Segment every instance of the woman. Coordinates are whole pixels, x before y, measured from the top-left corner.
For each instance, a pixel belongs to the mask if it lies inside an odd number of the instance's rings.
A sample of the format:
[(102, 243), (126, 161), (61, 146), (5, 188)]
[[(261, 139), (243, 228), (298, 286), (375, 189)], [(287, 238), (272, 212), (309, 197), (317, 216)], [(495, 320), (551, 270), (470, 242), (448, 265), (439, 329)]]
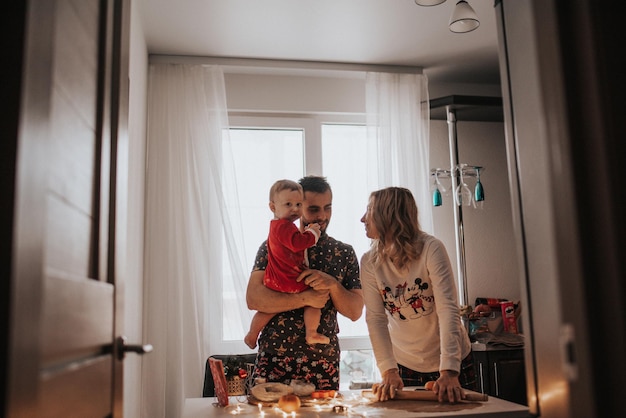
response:
[(374, 389), (377, 400), (384, 401), (394, 397), (396, 391), (406, 386), (422, 386), (428, 381), (435, 381), (432, 390), (438, 394), (439, 401), (457, 402), (464, 398), (462, 387), (474, 390), (475, 378), (469, 338), (461, 321), (454, 278), (447, 251), (441, 241), (420, 230), (417, 207), (412, 194), (407, 188), (391, 187), (372, 192), (365, 215), (360, 219), (365, 225), (367, 237), (373, 239), (371, 249), (361, 258), (361, 278), (366, 309), (366, 320), (378, 367), (383, 379), (381, 384)]

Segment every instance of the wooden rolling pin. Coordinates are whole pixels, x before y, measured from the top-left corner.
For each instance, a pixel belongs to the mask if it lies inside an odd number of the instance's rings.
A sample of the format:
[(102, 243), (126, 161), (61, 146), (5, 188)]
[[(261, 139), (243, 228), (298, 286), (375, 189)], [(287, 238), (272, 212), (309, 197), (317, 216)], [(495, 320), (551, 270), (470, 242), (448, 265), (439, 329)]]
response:
[[(429, 390), (401, 390), (396, 393), (394, 398), (389, 400), (410, 400), (433, 401), (438, 401), (438, 395)], [(488, 395), (472, 391), (464, 390), (466, 396), (464, 401), (484, 402), (488, 401)], [(362, 390), (362, 396), (369, 399), (376, 398), (372, 390)]]

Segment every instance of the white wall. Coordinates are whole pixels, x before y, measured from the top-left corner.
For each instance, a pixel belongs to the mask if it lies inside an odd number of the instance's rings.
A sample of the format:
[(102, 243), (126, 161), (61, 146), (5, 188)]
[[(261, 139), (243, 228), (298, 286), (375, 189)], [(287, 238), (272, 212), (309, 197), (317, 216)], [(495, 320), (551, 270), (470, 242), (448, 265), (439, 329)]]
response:
[[(487, 297), (504, 298), (516, 301), (520, 300), (520, 281), (518, 274), (515, 243), (513, 239), (513, 228), (504, 131), (504, 124), (500, 122), (475, 122), (457, 121), (457, 135), (459, 162), (485, 167), (480, 178), (486, 191), (482, 209), (463, 206), (463, 223), (465, 232), (466, 256), (466, 270), (468, 302), (473, 304), (476, 297)], [(433, 208), (434, 232), (445, 244), (454, 267), (456, 267), (455, 227), (453, 209), (453, 194), (443, 197), (443, 206)], [(431, 168), (450, 168), (448, 126), (446, 120), (431, 121)], [(466, 181), (473, 191), (474, 178)]]
[[(365, 113), (365, 91), (364, 87), (365, 73), (356, 73), (333, 71), (331, 76), (322, 76), (316, 77), (309, 75), (300, 76), (296, 75), (260, 75), (250, 74), (250, 70), (241, 73), (225, 70), (225, 79), (228, 105), (231, 110), (244, 111), (261, 110), (271, 112), (305, 113), (314, 112)], [(499, 85), (459, 84), (429, 84), (429, 99), (439, 98), (451, 95), (471, 95), (494, 96), (499, 97), (501, 93)]]
[(317, 112), (328, 113), (365, 113), (365, 100), (364, 77), (346, 76), (341, 78), (331, 77), (257, 75), (225, 73), (225, 79), (227, 99), (229, 110), (246, 111), (260, 111), (286, 113), (313, 113)]

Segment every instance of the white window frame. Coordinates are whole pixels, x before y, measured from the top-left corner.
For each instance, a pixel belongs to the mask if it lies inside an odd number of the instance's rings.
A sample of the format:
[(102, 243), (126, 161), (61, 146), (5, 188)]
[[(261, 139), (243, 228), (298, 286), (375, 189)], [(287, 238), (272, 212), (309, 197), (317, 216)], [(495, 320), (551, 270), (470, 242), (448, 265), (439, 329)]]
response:
[[(304, 129), (304, 174), (323, 175), (322, 158), (322, 124), (365, 124), (365, 115), (352, 113), (339, 114), (323, 113), (316, 114), (288, 113), (236, 112), (229, 112), (229, 128), (234, 129)], [(342, 351), (355, 350), (366, 350), (371, 349), (371, 343), (368, 335), (357, 337), (342, 337), (340, 332), (339, 338)], [(236, 342), (230, 341), (222, 341), (220, 345), (229, 346)], [(241, 341), (241, 351), (246, 347)], [(365, 310), (360, 320), (364, 321)], [(330, 234), (332, 237), (332, 222), (331, 224)], [(358, 258), (362, 254), (357, 254)]]

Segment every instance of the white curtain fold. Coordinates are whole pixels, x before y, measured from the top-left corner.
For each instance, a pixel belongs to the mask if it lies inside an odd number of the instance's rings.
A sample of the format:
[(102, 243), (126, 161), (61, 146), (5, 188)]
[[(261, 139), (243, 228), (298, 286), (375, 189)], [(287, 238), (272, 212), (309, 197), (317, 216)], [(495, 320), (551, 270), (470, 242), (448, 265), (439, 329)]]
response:
[(368, 178), (368, 184), (376, 184), (378, 188), (393, 186), (405, 187), (412, 191), (417, 202), (419, 210), (419, 219), (422, 230), (433, 233), (433, 221), (429, 182), (430, 178), (429, 155), (429, 126), (430, 115), (427, 77), (422, 74), (408, 74), (369, 72), (366, 76), (366, 115), (368, 146), (368, 159), (373, 165), (376, 160), (378, 165), (377, 178)]
[[(236, 193), (223, 188), (222, 177), (226, 175), (222, 166), (223, 159), (229, 155), (222, 142), (228, 128), (227, 106), (222, 69), (216, 66), (173, 64), (152, 64), (149, 69), (146, 174), (146, 219), (144, 298), (144, 340), (154, 345), (154, 351), (142, 359), (142, 417), (180, 417), (185, 397), (201, 397), (205, 362), (210, 350), (209, 325), (210, 298), (213, 293), (221, 294), (220, 284), (223, 237), (227, 237), (233, 260), (237, 258), (236, 234), (229, 233), (230, 221), (225, 216), (227, 203), (236, 199)], [(243, 277), (243, 268), (236, 263), (229, 267)]]

